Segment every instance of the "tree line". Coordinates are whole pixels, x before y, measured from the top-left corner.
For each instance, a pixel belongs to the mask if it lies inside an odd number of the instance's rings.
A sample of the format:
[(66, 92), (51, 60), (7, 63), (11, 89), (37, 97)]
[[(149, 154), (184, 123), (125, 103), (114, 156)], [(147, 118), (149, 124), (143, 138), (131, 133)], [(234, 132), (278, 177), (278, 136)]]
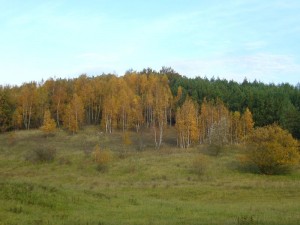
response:
[(239, 143), (254, 126), (263, 126), (275, 123), (290, 131), (295, 138), (300, 138), (300, 91), (299, 86), (293, 86), (289, 84), (282, 84), (278, 85), (261, 83), (256, 81), (249, 83), (246, 79), (241, 83), (219, 79), (195, 78), (188, 78), (177, 73), (171, 68), (164, 67), (158, 72), (149, 68), (138, 72), (130, 70), (120, 77), (112, 74), (105, 74), (98, 76), (90, 77), (83, 75), (73, 79), (49, 79), (45, 81), (25, 83), (20, 86), (0, 86), (0, 128), (2, 132), (18, 129), (27, 129), (38, 128), (44, 125), (44, 118), (46, 114), (54, 120), (57, 127), (63, 128), (75, 134), (82, 127), (86, 125), (100, 125), (105, 132), (110, 133), (117, 129), (123, 131), (134, 130), (139, 133), (141, 129), (152, 129), (155, 145), (158, 149), (163, 141), (164, 131), (167, 127), (175, 126), (177, 131), (177, 140), (178, 146), (185, 148), (194, 143)]

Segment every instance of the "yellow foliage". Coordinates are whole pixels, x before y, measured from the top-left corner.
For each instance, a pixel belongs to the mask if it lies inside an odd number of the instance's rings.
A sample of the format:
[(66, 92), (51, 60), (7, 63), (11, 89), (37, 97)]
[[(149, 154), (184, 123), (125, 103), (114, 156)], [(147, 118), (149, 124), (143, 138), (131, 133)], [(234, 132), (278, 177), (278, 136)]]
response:
[(74, 134), (75, 133), (79, 130), (80, 126), (83, 122), (84, 118), (84, 106), (81, 98), (76, 94), (74, 94), (72, 99), (70, 103), (66, 106), (65, 111), (64, 118), (63, 116), (64, 127)]
[(197, 141), (198, 136), (197, 115), (197, 111), (195, 105), (195, 104), (192, 100), (188, 98), (184, 103), (181, 108), (177, 108), (176, 119), (176, 126), (178, 138), (178, 145), (182, 148), (188, 148), (193, 142)]
[(242, 138), (242, 129), (241, 116), (239, 112), (237, 111), (236, 111), (232, 113), (231, 118), (231, 137), (232, 143), (238, 143)]
[(16, 129), (17, 128), (21, 128), (22, 126), (23, 119), (22, 114), (22, 108), (20, 107), (18, 107), (15, 111), (13, 115), (13, 123)]
[(248, 159), (250, 158), (244, 155), (240, 155), (236, 157), (238, 158), (237, 159), (239, 162), (240, 163), (244, 165), (249, 164), (251, 161)]
[(131, 140), (128, 132), (124, 132), (123, 136), (122, 140), (123, 138), (122, 142), (123, 140), (123, 144), (127, 146), (132, 144), (132, 141)]
[(203, 155), (199, 155), (193, 160), (192, 167), (192, 168), (194, 172), (195, 173), (200, 176), (204, 174), (206, 171), (208, 167), (209, 163), (209, 161), (207, 157)]
[(259, 169), (262, 173), (269, 174), (281, 173), (283, 171), (291, 168), (291, 166), (296, 165), (299, 161), (300, 156), (298, 149), (298, 144), (297, 140), (293, 139), (292, 135), (285, 130), (275, 124), (260, 128), (256, 128), (247, 138), (248, 148), (248, 155), (249, 160), (255, 164)]
[(242, 117), (243, 129), (244, 137), (253, 131), (254, 123), (252, 116), (252, 113), (251, 112), (247, 107)]
[(206, 142), (210, 144), (216, 144), (212, 142), (217, 141), (223, 143), (225, 139), (228, 143), (229, 130), (230, 126), (229, 127), (230, 115), (229, 111), (221, 100), (217, 98), (214, 102), (213, 100), (207, 101), (204, 97), (201, 107), (201, 113), (199, 119), (199, 127), (201, 132), (200, 135), (200, 142), (202, 143)]
[(54, 119), (51, 118), (51, 114), (49, 110), (46, 110), (44, 114), (44, 118), (43, 125), (41, 128), (41, 129), (44, 133), (49, 134), (54, 132), (56, 128), (56, 124), (54, 120)]
[(100, 145), (96, 145), (93, 151), (92, 155), (95, 162), (99, 165), (107, 165), (112, 159), (112, 155), (110, 151), (106, 150), (101, 150), (99, 146)]

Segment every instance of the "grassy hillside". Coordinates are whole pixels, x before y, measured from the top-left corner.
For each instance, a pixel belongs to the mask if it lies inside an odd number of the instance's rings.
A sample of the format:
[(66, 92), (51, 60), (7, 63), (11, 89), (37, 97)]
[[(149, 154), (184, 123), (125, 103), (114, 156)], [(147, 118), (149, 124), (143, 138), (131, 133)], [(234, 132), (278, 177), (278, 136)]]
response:
[[(100, 133), (95, 127), (89, 127), (73, 136), (61, 131), (52, 137), (45, 138), (39, 130), (0, 134), (0, 225), (17, 224), (68, 224), (72, 225), (81, 224), (97, 225), (128, 224), (223, 224), (299, 224), (300, 218), (300, 197), (299, 193), (300, 185), (300, 169), (289, 175), (279, 176), (267, 176), (244, 171), (239, 167), (237, 158), (241, 155), (241, 147), (227, 147), (217, 156), (210, 154), (204, 146), (186, 150), (174, 148), (174, 141), (171, 137), (174, 130), (168, 130), (165, 144), (161, 150), (154, 150), (150, 133), (145, 132), (140, 137), (131, 132), (132, 146), (122, 146), (122, 133), (107, 135)], [(103, 149), (110, 149), (114, 157), (109, 163), (106, 171), (98, 171), (91, 155), (92, 150), (97, 143)], [(41, 148), (57, 150), (54, 162), (44, 163), (34, 163), (24, 159), (31, 159), (33, 151)], [(195, 161), (199, 162), (201, 166), (195, 166)]]

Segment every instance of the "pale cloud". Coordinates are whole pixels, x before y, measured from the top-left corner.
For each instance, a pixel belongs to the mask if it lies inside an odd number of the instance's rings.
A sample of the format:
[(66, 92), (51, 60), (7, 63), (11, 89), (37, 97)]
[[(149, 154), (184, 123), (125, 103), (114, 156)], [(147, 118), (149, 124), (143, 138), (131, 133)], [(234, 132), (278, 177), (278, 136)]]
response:
[(126, 64), (125, 59), (131, 55), (131, 49), (129, 48), (124, 47), (123, 51), (119, 51), (118, 53), (106, 52), (101, 53), (97, 52), (86, 52), (78, 54), (75, 58), (78, 63), (74, 68), (73, 70), (73, 74), (77, 74), (86, 73), (90, 75), (98, 75), (104, 73), (111, 73), (123, 75), (121, 74), (127, 69), (128, 69), (125, 64)]
[(288, 73), (286, 74), (293, 73), (299, 73), (300, 71), (300, 65), (296, 63), (294, 58), (292, 56), (286, 55), (281, 55), (264, 53), (260, 53), (252, 56), (246, 56), (241, 58), (241, 61), (245, 66), (247, 68), (251, 71), (251, 70), (256, 74), (260, 73), (261, 74), (276, 74)]
[(10, 13), (10, 17), (8, 17), (7, 22), (10, 26), (18, 26), (31, 25), (32, 23), (36, 23), (44, 20), (48, 18), (54, 18), (57, 7), (60, 5), (54, 2), (50, 3), (49, 2), (45, 2), (41, 4), (31, 5), (26, 6), (29, 8), (26, 10), (22, 10), (19, 8), (11, 6)]
[(245, 77), (250, 81), (257, 80), (268, 83), (272, 82), (277, 83), (288, 82), (295, 85), (300, 81), (299, 77), (300, 71), (300, 64), (295, 61), (294, 57), (287, 55), (280, 55), (265, 53), (258, 53), (258, 54), (239, 57), (232, 57), (208, 59), (203, 59), (189, 60), (172, 62), (169, 64), (179, 72), (189, 76), (198, 76), (212, 78), (210, 77), (215, 77), (230, 79), (240, 82), (242, 82)]
[(114, 62), (120, 59), (120, 56), (110, 53), (112, 54), (102, 54), (95, 52), (87, 52), (77, 55), (77, 57), (80, 61), (94, 63), (101, 62), (105, 63)]
[(255, 50), (260, 49), (266, 46), (268, 44), (265, 41), (261, 40), (257, 40), (255, 41), (251, 41), (244, 43), (244, 46), (246, 50)]
[(75, 58), (78, 63), (76, 67), (73, 70), (73, 74), (87, 73), (91, 75), (100, 74), (104, 72), (111, 72), (111, 70), (113, 70), (115, 65), (117, 65), (119, 60), (120, 60), (120, 56), (110, 53), (104, 54), (106, 53), (90, 52), (86, 52), (84, 53), (78, 54)]

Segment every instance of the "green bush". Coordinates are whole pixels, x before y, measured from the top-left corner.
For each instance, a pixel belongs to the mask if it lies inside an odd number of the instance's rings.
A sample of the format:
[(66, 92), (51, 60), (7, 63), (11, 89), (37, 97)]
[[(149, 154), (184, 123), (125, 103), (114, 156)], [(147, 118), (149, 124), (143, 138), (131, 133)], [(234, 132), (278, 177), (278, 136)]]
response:
[(37, 148), (32, 151), (25, 157), (27, 161), (29, 161), (33, 163), (40, 163), (47, 162), (51, 162), (55, 159), (56, 153), (56, 149), (52, 147), (48, 147), (42, 146)]
[(212, 144), (208, 146), (207, 149), (209, 155), (215, 156), (219, 156), (222, 151), (224, 147), (221, 145), (216, 144)]
[(61, 165), (71, 165), (72, 163), (70, 159), (66, 157), (63, 156), (58, 159), (58, 163)]
[(241, 216), (237, 218), (237, 224), (240, 225), (256, 225), (258, 224), (256, 220), (255, 221), (254, 216), (250, 215), (251, 216), (246, 215), (245, 216)]

